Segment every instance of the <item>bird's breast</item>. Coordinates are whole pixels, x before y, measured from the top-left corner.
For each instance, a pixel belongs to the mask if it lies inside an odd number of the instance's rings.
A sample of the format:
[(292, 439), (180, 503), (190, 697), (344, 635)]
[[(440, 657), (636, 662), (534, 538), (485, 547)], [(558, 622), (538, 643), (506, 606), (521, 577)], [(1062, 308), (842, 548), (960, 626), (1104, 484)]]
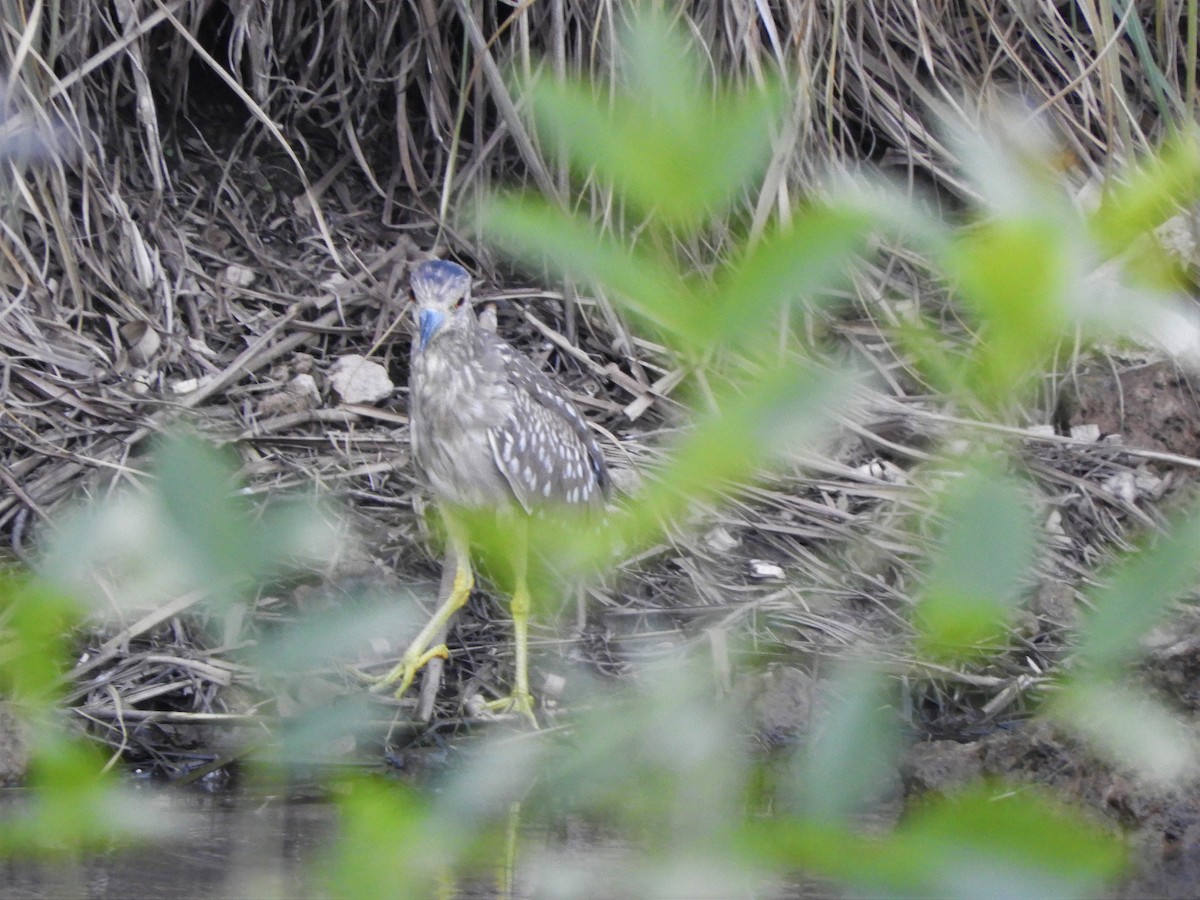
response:
[(494, 507), (510, 502), (510, 492), (503, 478), (496, 468), (489, 440), (489, 431), (504, 421), (511, 409), (511, 399), (503, 383), (491, 378), (467, 356), (441, 350), (435, 340), (422, 352), (414, 354), (410, 369), (411, 424), (416, 462), (433, 491), (441, 497), (457, 505), (472, 507)]

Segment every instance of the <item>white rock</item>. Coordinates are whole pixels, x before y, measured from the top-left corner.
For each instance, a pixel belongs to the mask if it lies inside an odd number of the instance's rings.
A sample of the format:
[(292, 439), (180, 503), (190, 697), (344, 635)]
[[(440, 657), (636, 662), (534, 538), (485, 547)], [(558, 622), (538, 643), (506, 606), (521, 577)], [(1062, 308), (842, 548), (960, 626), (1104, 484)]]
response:
[(224, 271), (224, 280), (226, 283), (236, 287), (245, 288), (253, 284), (256, 278), (256, 273), (248, 267), (237, 264), (229, 264)]
[(374, 403), (389, 397), (395, 388), (384, 367), (359, 355), (347, 355), (338, 358), (331, 367), (328, 375), (331, 386), (343, 403)]
[(173, 393), (181, 395), (191, 393), (206, 385), (211, 382), (214, 376), (210, 375), (206, 375), (198, 378), (183, 379), (173, 383), (169, 386)]
[(1123, 470), (1107, 478), (1102, 484), (1102, 489), (1118, 499), (1131, 504), (1135, 502), (1138, 496), (1135, 477), (1133, 471)]
[(157, 353), (161, 346), (161, 340), (156, 330), (147, 323), (140, 320), (131, 320), (120, 327), (119, 331), (127, 346), (130, 359), (137, 365), (142, 365), (146, 363)]
[(763, 560), (753, 559), (749, 561), (750, 576), (756, 580), (761, 581), (765, 581), (780, 582), (784, 580), (785, 574), (784, 569), (780, 566), (774, 563)]
[(876, 458), (856, 467), (856, 471), (865, 478), (870, 478), (880, 481), (893, 484), (907, 484), (907, 476), (905, 472), (890, 462)]
[(865, 477), (881, 480), (885, 477), (885, 470), (880, 460), (874, 459), (869, 462), (862, 464), (857, 467), (857, 472), (861, 475)]
[(704, 542), (708, 549), (717, 553), (727, 553), (738, 546), (740, 542), (723, 526), (714, 526), (704, 537)]
[(128, 374), (128, 386), (130, 390), (134, 395), (141, 396), (146, 395), (152, 386), (154, 381), (154, 375), (150, 370), (143, 368), (134, 368)]
[(1134, 482), (1140, 496), (1159, 499), (1165, 491), (1167, 484), (1163, 478), (1143, 467), (1135, 471)]
[(1166, 221), (1155, 230), (1155, 234), (1164, 250), (1185, 265), (1195, 262), (1197, 257), (1197, 246), (1195, 224), (1188, 214), (1180, 214)]
[(315, 379), (310, 374), (301, 374), (294, 377), (282, 390), (263, 397), (259, 404), (259, 414), (263, 416), (283, 415), (300, 412), (320, 406), (320, 394)]

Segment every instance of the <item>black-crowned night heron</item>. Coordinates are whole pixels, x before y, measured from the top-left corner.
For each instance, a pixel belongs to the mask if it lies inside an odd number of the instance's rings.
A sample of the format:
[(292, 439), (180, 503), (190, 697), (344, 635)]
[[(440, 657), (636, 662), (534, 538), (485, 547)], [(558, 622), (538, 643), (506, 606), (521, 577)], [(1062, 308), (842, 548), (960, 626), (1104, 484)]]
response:
[(413, 341), (410, 370), (410, 431), (414, 460), (438, 502), (455, 562), (453, 587), (428, 624), (417, 635), (396, 667), (381, 680), (382, 685), (398, 684), (397, 697), (409, 688), (417, 671), (432, 658), (448, 656), (445, 645), (429, 647), (435, 636), (467, 599), (474, 583), (465, 514), (483, 509), (513, 518), (513, 589), (511, 606), (515, 637), (515, 675), (511, 697), (488, 704), (493, 709), (511, 710), (533, 721), (533, 700), (529, 689), (527, 644), (530, 597), (527, 584), (526, 518), (545, 510), (603, 511), (609, 485), (604, 459), (581, 414), (548, 376), (496, 334), (480, 325), (470, 301), (471, 280), (466, 270), (452, 262), (435, 260), (421, 263), (410, 276), (419, 332)]

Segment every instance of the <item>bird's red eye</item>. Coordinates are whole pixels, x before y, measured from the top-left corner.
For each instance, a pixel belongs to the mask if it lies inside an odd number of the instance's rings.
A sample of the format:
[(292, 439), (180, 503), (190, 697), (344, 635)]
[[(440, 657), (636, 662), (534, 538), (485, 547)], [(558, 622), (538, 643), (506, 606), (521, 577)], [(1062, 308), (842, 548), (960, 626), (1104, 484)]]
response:
[(455, 302), (454, 307), (456, 309), (462, 308), (466, 301), (466, 296), (461, 297)]

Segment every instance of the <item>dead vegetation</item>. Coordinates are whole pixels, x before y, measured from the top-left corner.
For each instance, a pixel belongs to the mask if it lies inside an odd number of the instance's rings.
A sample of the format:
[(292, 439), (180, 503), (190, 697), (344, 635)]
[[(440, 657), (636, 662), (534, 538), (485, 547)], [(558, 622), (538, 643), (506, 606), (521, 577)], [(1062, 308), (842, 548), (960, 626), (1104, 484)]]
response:
[[(32, 158), (6, 166), (1, 191), (0, 535), (17, 558), (29, 561), (65, 506), (141, 480), (146, 439), (183, 420), (238, 449), (255, 495), (319, 486), (354, 507), (368, 549), (348, 567), (373, 576), (394, 569), (405, 582), (435, 577), (425, 549), (421, 494), (409, 468), (404, 395), (408, 335), (402, 304), (408, 263), (429, 253), (457, 256), (482, 277), (481, 300), (498, 302), (499, 331), (559, 374), (588, 414), (618, 440), (605, 448), (618, 468), (652, 466), (663, 436), (683, 421), (672, 395), (686, 373), (661, 348), (634, 335), (602, 295), (509, 272), (452, 215), (490, 186), (529, 183), (609, 222), (609, 198), (592, 183), (578, 184), (539, 147), (505, 71), (586, 72), (610, 80), (621, 8), (605, 3), (466, 4), (122, 0), (112, 3), (8, 4), (0, 14), (8, 79), (0, 141)], [(688, 5), (678, 16), (707, 49), (712, 71), (753, 83), (783, 72), (796, 96), (765, 177), (736, 212), (754, 230), (810, 192), (828, 170), (874, 165), (932, 193), (950, 214), (972, 198), (933, 122), (939, 109), (976, 121), (990, 98), (1015, 95), (1051, 120), (1062, 143), (1063, 179), (1084, 192), (1196, 108), (1195, 35), (1183, 34), (1184, 3), (1129, 3), (1124, 16), (1105, 18), (1106, 5), (1039, 3), (779, 3)], [(570, 642), (545, 627), (534, 645), (551, 673), (579, 657), (608, 673), (706, 632), (723, 671), (739, 641), (803, 656), (904, 634), (907, 604), (917, 583), (924, 495), (905, 476), (940, 438), (967, 425), (943, 408), (888, 338), (907, 305), (955, 322), (943, 289), (914, 258), (894, 250), (863, 269), (829, 337), (878, 373), (866, 423), (853, 423), (823, 458), (803, 458), (673, 531), (671, 540), (625, 562), (622, 582), (592, 592), (589, 624)], [(976, 727), (1024, 711), (1076, 610), (1075, 586), (1129, 529), (1157, 521), (1157, 505), (1198, 463), (1188, 456), (1071, 436), (1072, 411), (1056, 409), (1060, 384), (1076, 376), (1076, 360), (1047, 375), (1047, 401), (1018, 424), (1057, 427), (1023, 435), (1029, 472), (1046, 488), (1050, 534), (1038, 597), (1064, 583), (1067, 597), (1037, 602), (1009, 652), (976, 671), (916, 671), (913, 720), (931, 729)], [(245, 722), (264, 710), (230, 689), (252, 678), (186, 626), (187, 598), (91, 640), (74, 699), (115, 748), (168, 765), (162, 747), (204, 744), (182, 725)], [(488, 603), (475, 603), (452, 639), (458, 683), (492, 677), (503, 620)], [(336, 360), (354, 353), (380, 363), (400, 389), (382, 401), (341, 403), (328, 378)], [(264, 597), (246, 627), (296, 615), (292, 598)], [(702, 268), (725, 247), (719, 233), (707, 245), (680, 248)], [(33, 135), (52, 136), (60, 153), (39, 153)], [(439, 711), (452, 717), (456, 695), (451, 683)]]

